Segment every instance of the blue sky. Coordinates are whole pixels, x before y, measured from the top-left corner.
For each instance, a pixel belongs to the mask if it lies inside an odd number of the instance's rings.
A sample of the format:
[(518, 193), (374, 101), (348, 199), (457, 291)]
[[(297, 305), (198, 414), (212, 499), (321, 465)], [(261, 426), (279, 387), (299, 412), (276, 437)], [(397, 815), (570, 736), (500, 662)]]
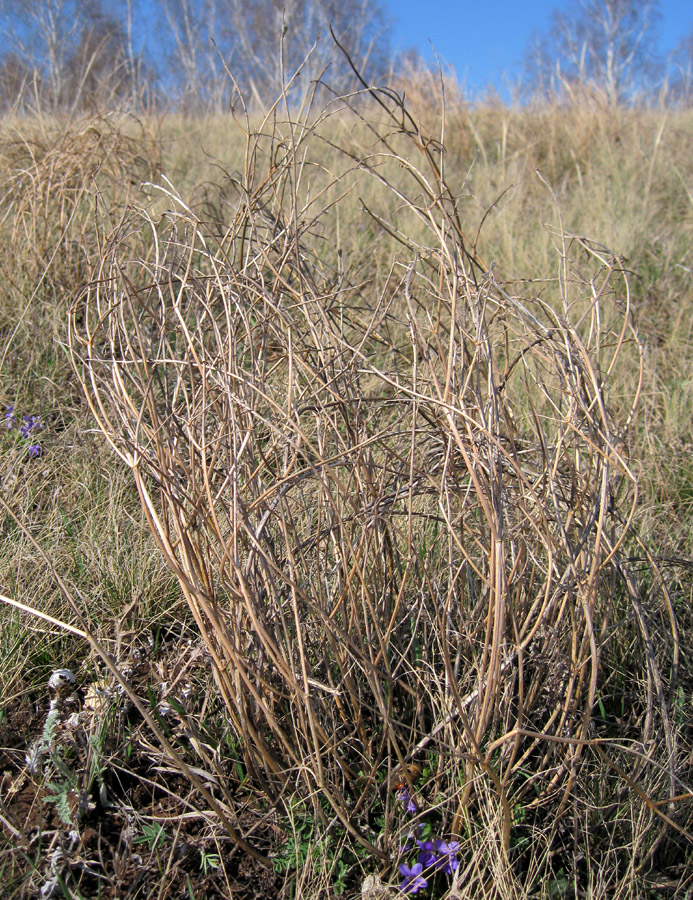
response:
[[(473, 0), (384, 0), (384, 5), (393, 18), (395, 44), (401, 50), (413, 45), (428, 59), (432, 58), (430, 42), (434, 45), (439, 56), (454, 67), (460, 80), (473, 92), (491, 83), (502, 89), (503, 75), (520, 59), (533, 33), (547, 30), (551, 10), (555, 8), (569, 10), (572, 0)], [(664, 56), (693, 26), (693, 0), (662, 0), (660, 7), (662, 18), (659, 25), (660, 40), (658, 48)]]

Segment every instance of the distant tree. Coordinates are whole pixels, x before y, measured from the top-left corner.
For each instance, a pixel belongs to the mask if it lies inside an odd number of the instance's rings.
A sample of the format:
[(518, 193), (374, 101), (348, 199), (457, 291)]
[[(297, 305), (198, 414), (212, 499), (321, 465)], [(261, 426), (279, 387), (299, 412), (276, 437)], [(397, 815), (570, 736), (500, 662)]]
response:
[(676, 103), (685, 106), (693, 106), (693, 27), (690, 31), (677, 45), (672, 55), (670, 62), (671, 75), (670, 80), (670, 94)]
[(281, 80), (280, 36), (284, 27), (283, 56), (284, 78), (292, 76), (310, 54), (306, 67), (306, 78), (314, 78), (329, 68), (327, 79), (336, 90), (348, 90), (354, 83), (352, 73), (340, 55), (330, 36), (330, 27), (355, 64), (366, 77), (376, 80), (382, 77), (389, 62), (388, 25), (382, 6), (372, 0), (258, 0), (250, 5), (244, 0), (222, 0), (228, 28), (227, 36), (236, 51), (235, 62), (241, 79), (258, 97), (276, 92)]
[(23, 66), (35, 72), (44, 92), (49, 95), (54, 103), (59, 103), (64, 93), (65, 65), (67, 56), (72, 52), (79, 39), (81, 15), (79, 2), (70, 0), (0, 0), (0, 32), (6, 36), (6, 51)]
[(115, 13), (116, 7), (111, 5), (107, 15), (100, 0), (0, 0), (0, 33), (6, 38), (0, 45), (0, 69), (6, 72), (4, 96), (8, 102), (13, 86), (19, 86), (16, 73), (29, 73), (42, 102), (53, 108), (72, 107), (98, 95), (122, 98), (131, 88), (130, 81), (133, 71), (126, 17), (119, 19)]
[(525, 74), (533, 91), (540, 93), (560, 91), (562, 87), (579, 84), (601, 90), (610, 104), (622, 103), (650, 90), (663, 72), (656, 55), (657, 24), (660, 17), (658, 0), (576, 0), (569, 12), (553, 10), (548, 32), (535, 38), (525, 58)]
[(390, 63), (389, 26), (383, 7), (377, 0), (255, 0), (251, 4), (245, 0), (158, 0), (169, 32), (169, 73), (192, 98), (211, 99), (210, 95), (218, 96), (220, 87), (231, 92), (230, 73), (246, 96), (263, 104), (277, 96), (282, 81), (292, 77), (307, 58), (298, 81), (301, 87), (328, 69), (327, 80), (334, 89), (344, 91), (355, 84), (353, 74), (342, 58), (330, 35), (331, 26), (342, 45), (366, 77), (377, 80), (383, 77)]
[(228, 61), (230, 52), (221, 35), (218, 23), (220, 12), (219, 0), (158, 0), (159, 47), (163, 66), (163, 91), (169, 102), (185, 106), (190, 110), (218, 105), (222, 94), (227, 90), (228, 77), (224, 70), (224, 60)]
[(300, 68), (300, 75), (293, 85), (300, 90), (324, 74), (332, 89), (348, 91), (357, 82), (330, 35), (330, 27), (355, 64), (368, 80), (383, 80), (390, 65), (389, 23), (379, 0), (157, 0), (0, 0), (0, 86), (6, 107), (20, 87), (31, 82), (43, 102), (54, 109), (83, 105), (93, 99), (99, 103), (143, 96), (148, 78), (150, 93), (155, 93), (167, 104), (199, 111), (222, 105), (234, 91), (234, 80), (245, 96), (264, 104), (276, 97), (282, 85)]
[(79, 41), (65, 61), (65, 91), (73, 102), (100, 107), (117, 99), (123, 99), (129, 91), (126, 43), (126, 36), (122, 24), (98, 11), (82, 29)]
[(32, 86), (33, 78), (33, 70), (24, 63), (16, 53), (7, 53), (0, 63), (0, 110), (5, 111), (19, 104), (22, 97)]

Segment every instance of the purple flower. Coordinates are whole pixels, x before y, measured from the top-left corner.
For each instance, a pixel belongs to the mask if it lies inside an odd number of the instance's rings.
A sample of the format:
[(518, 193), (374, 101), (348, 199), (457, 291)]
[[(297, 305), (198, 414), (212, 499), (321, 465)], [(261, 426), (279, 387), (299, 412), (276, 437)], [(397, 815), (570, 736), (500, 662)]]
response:
[(5, 414), (5, 418), (6, 426), (8, 430), (14, 427), (16, 421), (16, 417), (14, 411), (14, 405), (8, 406)]
[(20, 429), (20, 433), (23, 438), (29, 438), (33, 431), (40, 431), (43, 427), (38, 416), (34, 415), (23, 415), (23, 423)]
[[(417, 859), (423, 868), (428, 868), (438, 862), (438, 856), (432, 841), (423, 841), (417, 840), (416, 843), (420, 849)], [(437, 840), (435, 843), (439, 843)]]
[(28, 451), (29, 457), (33, 459), (40, 457), (41, 453), (41, 448), (40, 444), (36, 443), (29, 446)]
[(401, 788), (396, 795), (397, 799), (402, 805), (407, 813), (411, 815), (417, 812), (417, 807), (406, 788)]
[(404, 893), (410, 894), (414, 894), (428, 886), (428, 881), (421, 875), (423, 868), (422, 863), (416, 863), (411, 868), (404, 864), (400, 864), (399, 871), (403, 878), (400, 888)]
[(459, 851), (460, 845), (458, 841), (451, 841), (448, 843), (442, 840), (435, 840), (433, 843), (434, 850), (438, 857), (436, 863), (436, 868), (441, 870), (447, 874), (452, 874), (459, 866), (459, 862), (456, 855)]

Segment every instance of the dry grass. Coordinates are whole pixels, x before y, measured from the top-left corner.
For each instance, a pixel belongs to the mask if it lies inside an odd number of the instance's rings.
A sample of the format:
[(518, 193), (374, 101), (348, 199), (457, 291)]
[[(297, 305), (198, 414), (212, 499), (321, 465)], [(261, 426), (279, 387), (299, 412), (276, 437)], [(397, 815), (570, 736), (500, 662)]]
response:
[[(664, 126), (627, 112), (617, 121), (598, 109), (523, 112), (450, 106), (444, 136), (421, 124), (387, 91), (360, 103), (286, 117), (276, 107), (259, 126), (242, 125), (223, 166), (181, 157), (174, 123), (161, 123), (162, 143), (107, 120), (91, 121), (57, 139), (44, 122), (38, 139), (5, 142), (3, 268), (21, 259), (13, 305), (3, 311), (8, 402), (37, 402), (69, 459), (63, 488), (111, 479), (95, 509), (79, 494), (81, 571), (72, 566), (59, 602), (46, 572), (40, 602), (19, 560), (37, 555), (15, 526), (4, 569), (18, 573), (10, 593), (90, 632), (93, 668), (108, 663), (139, 704), (138, 730), (157, 765), (176, 766), (194, 786), (186, 801), (218, 819), (197, 841), (226, 838), (264, 865), (272, 859), (288, 895), (329, 897), (336, 884), (358, 896), (360, 879), (377, 871), (394, 884), (399, 847), (410, 825), (392, 787), (401, 781), (419, 805), (415, 821), (461, 844), (457, 877), (436, 882), (434, 894), (473, 898), (546, 896), (645, 897), (648, 883), (688, 885), (690, 850), (690, 672), (683, 648), (690, 633), (688, 570), (661, 565), (690, 555), (685, 493), (691, 470), (677, 455), (674, 469), (683, 483), (665, 508), (652, 505), (670, 483), (651, 463), (691, 438), (685, 361), (691, 336), (645, 323), (638, 338), (633, 319), (647, 310), (660, 265), (685, 317), (686, 240), (693, 218), (681, 187), (691, 177), (669, 136), (689, 128), (684, 116)], [(183, 731), (167, 728), (141, 679), (123, 676), (124, 647), (164, 612), (155, 599), (141, 606), (125, 638), (103, 610), (103, 572), (123, 575), (121, 530), (127, 522), (141, 549), (128, 548), (127, 584), (157, 583), (171, 597), (161, 561), (172, 571), (189, 610), (170, 610), (193, 639), (191, 674), (224, 704), (210, 719), (207, 699), (186, 707)], [(14, 482), (4, 497), (64, 571), (70, 545), (39, 473), (49, 473), (59, 454), (28, 463), (15, 443)], [(135, 478), (138, 506), (118, 466), (83, 433), (81, 397), (51, 336), (66, 342), (96, 423)], [(213, 155), (222, 153), (228, 125), (205, 129)], [(7, 685), (31, 683), (9, 659), (2, 659)], [(45, 668), (61, 651), (47, 641)], [(111, 615), (130, 602), (120, 588)], [(648, 189), (628, 197), (645, 172)], [(157, 549), (142, 531), (143, 514)], [(519, 186), (494, 202), (513, 179)], [(625, 145), (629, 165), (616, 165)]]

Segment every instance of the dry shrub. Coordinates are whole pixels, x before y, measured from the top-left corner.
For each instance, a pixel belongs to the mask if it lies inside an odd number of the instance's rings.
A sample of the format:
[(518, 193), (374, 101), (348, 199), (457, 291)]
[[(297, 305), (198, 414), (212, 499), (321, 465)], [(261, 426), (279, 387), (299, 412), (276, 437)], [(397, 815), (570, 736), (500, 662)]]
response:
[[(387, 861), (397, 844), (393, 778), (421, 791), (418, 802), (431, 804), (440, 833), (463, 833), (470, 851), (464, 890), (477, 897), (508, 891), (511, 850), (513, 818), (539, 815), (552, 835), (569, 812), (582, 822), (590, 805), (628, 796), (635, 809), (627, 836), (641, 865), (662, 832), (684, 814), (660, 802), (679, 793), (677, 742), (669, 704), (678, 654), (676, 622), (666, 593), (654, 567), (640, 577), (627, 562), (637, 488), (623, 451), (629, 414), (616, 423), (610, 411), (609, 384), (625, 343), (636, 345), (623, 266), (606, 248), (556, 230), (558, 277), (538, 296), (514, 296), (468, 249), (444, 175), (442, 147), (420, 129), (394, 94), (383, 92), (349, 114), (365, 116), (372, 143), (362, 157), (342, 136), (343, 167), (324, 164), (324, 136), (345, 133), (325, 112), (280, 122), (275, 110), (255, 132), (248, 127), (245, 168), (235, 181), (237, 213), (223, 226), (200, 219), (170, 185), (162, 189), (169, 209), (159, 217), (146, 207), (131, 211), (103, 243), (98, 270), (71, 314), (70, 343), (74, 364), (103, 434), (132, 471), (151, 529), (195, 616), (252, 780), (274, 802), (290, 793), (310, 799), (325, 826), (336, 822), (379, 859)], [(330, 223), (358, 168), (396, 195), (370, 211), (370, 225), (393, 236), (392, 268), (377, 284), (353, 280)], [(525, 876), (532, 880), (550, 864), (537, 848)], [(425, 785), (407, 765), (424, 760), (429, 770)]]

